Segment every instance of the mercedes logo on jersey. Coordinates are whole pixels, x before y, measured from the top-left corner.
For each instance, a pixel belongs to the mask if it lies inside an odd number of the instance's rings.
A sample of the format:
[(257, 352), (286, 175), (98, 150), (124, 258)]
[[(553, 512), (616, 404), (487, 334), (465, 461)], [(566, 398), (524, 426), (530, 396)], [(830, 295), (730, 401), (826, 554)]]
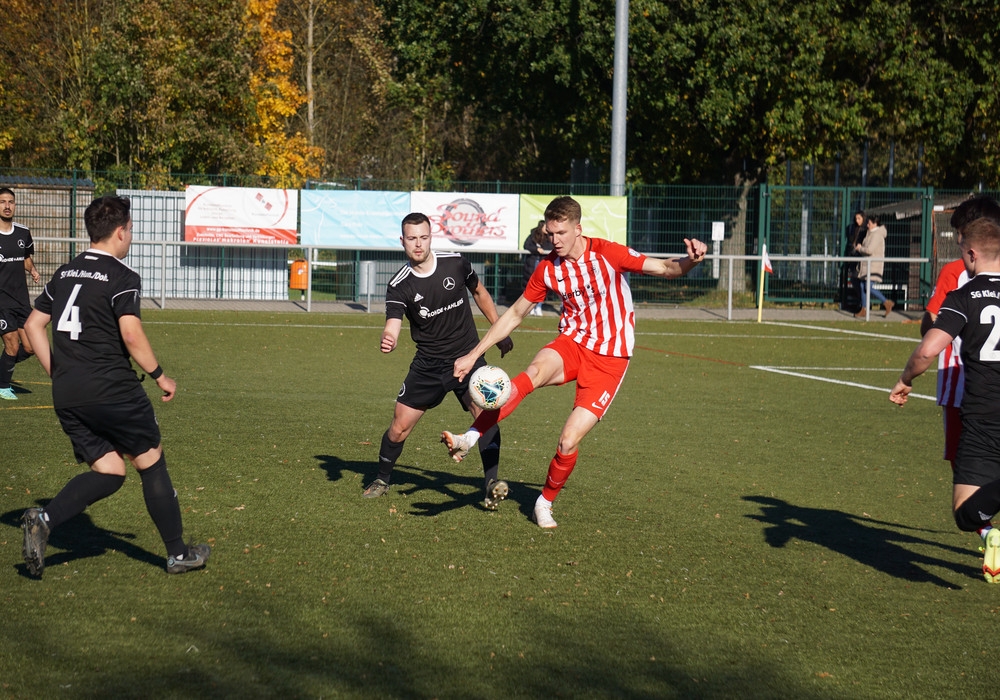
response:
[(446, 277), (443, 282), (444, 289), (450, 291), (454, 289), (456, 284), (452, 277)]
[(26, 248), (25, 247), (25, 243), (24, 239), (18, 239), (18, 247), (22, 249)]

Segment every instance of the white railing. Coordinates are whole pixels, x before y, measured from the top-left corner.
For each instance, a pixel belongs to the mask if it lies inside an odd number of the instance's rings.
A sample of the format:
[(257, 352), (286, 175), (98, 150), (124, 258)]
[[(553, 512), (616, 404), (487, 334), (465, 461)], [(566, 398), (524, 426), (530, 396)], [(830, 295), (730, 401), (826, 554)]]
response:
[[(158, 300), (161, 308), (166, 308), (168, 298), (194, 298), (248, 300), (288, 300), (289, 251), (301, 251), (308, 262), (304, 303), (306, 312), (312, 311), (313, 270), (317, 268), (347, 266), (356, 267), (358, 302), (364, 301), (367, 310), (371, 310), (372, 299), (381, 297), (378, 277), (385, 275), (377, 267), (379, 261), (342, 262), (318, 260), (319, 251), (345, 249), (337, 247), (323, 246), (295, 246), (225, 245), (179, 241), (134, 239), (130, 253), (124, 261), (143, 276), (144, 296)], [(224, 296), (230, 294), (214, 273), (225, 268), (226, 262), (201, 259), (185, 260), (181, 251), (190, 257), (192, 251), (246, 250), (253, 263), (238, 274), (230, 268), (234, 275), (240, 276), (239, 283), (249, 286), (251, 293), (242, 293), (237, 287), (235, 296)], [(788, 262), (827, 266), (837, 271), (842, 263), (861, 264), (869, 275), (872, 262), (918, 264), (930, 262), (928, 258), (914, 257), (865, 257), (782, 255), (768, 254), (773, 266)], [(733, 320), (733, 293), (736, 262), (754, 261), (759, 270), (761, 255), (733, 255), (711, 254), (705, 257), (719, 275), (725, 274), (725, 287), (727, 291), (727, 320)], [(36, 245), (36, 264), (40, 264), (44, 282), (54, 269), (68, 260), (65, 256), (56, 261), (48, 261), (38, 257), (49, 243), (75, 247), (75, 253), (89, 248), (89, 238), (34, 238)], [(183, 294), (168, 294), (171, 281), (187, 283)], [(372, 248), (365, 251), (399, 254), (401, 260), (402, 252), (399, 248)], [(659, 258), (676, 258), (685, 254), (647, 254)], [(876, 284), (876, 289), (885, 290), (888, 286)]]

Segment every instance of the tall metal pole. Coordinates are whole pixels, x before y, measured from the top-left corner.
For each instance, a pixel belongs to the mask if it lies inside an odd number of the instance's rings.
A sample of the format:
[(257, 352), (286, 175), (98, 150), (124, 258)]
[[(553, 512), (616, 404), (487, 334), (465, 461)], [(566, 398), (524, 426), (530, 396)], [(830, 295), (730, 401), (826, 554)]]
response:
[(629, 0), (616, 0), (616, 14), (613, 79), (611, 159), (610, 195), (622, 197), (625, 193), (626, 145), (627, 79), (629, 19)]

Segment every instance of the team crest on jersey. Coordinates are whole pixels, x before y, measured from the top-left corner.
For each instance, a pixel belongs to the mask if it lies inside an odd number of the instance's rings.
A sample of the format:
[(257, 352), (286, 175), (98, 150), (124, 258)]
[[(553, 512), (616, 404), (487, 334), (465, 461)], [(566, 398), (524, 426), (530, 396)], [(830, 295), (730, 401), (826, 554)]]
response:
[(630, 256), (635, 257), (640, 257), (640, 253), (629, 247), (628, 251)]
[(401, 387), (398, 394), (398, 397), (403, 397), (406, 391), (405, 381)]
[(449, 291), (454, 289), (456, 285), (455, 280), (451, 277), (446, 277), (443, 281), (443, 285), (444, 289)]
[(0, 332), (5, 331), (7, 331), (6, 330), (8, 326), (7, 321), (3, 319), (0, 319)]

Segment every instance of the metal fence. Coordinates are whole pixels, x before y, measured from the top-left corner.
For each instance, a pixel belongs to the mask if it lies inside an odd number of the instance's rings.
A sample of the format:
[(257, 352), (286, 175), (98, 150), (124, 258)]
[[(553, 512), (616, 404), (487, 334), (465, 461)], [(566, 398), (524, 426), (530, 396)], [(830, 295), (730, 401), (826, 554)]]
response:
[[(184, 299), (297, 302), (306, 311), (314, 311), (314, 302), (348, 302), (381, 313), (388, 281), (406, 261), (400, 251), (358, 251), (322, 247), (232, 246), (221, 248), (214, 244), (135, 240), (124, 262), (141, 274), (144, 298), (153, 300), (161, 308), (169, 308), (172, 300)], [(670, 281), (632, 274), (630, 284), (636, 304), (688, 304), (725, 309), (727, 318), (731, 320), (735, 309), (755, 308), (761, 300), (756, 294), (734, 292), (737, 273), (743, 269), (761, 270), (761, 255), (711, 255), (691, 276)], [(484, 285), (499, 302), (511, 303), (523, 292), (522, 259), (518, 254), (476, 254), (466, 254)], [(87, 239), (42, 238), (36, 238), (35, 262), (44, 284), (58, 267), (88, 247)], [(802, 256), (770, 256), (774, 268), (798, 269), (801, 264), (835, 267), (858, 258)], [(899, 310), (922, 309), (906, 299), (906, 292), (888, 283), (874, 285), (899, 304)], [(927, 258), (885, 258), (886, 265), (918, 265), (928, 263)], [(28, 282), (33, 298), (42, 287)], [(714, 267), (720, 272), (717, 279), (708, 274)], [(559, 308), (559, 300), (552, 296), (553, 311)]]
[[(843, 257), (847, 226), (855, 209), (879, 215), (888, 229), (883, 291), (896, 302), (915, 309), (927, 301), (939, 267), (958, 256), (948, 221), (951, 211), (972, 191), (936, 191), (932, 188), (872, 188), (763, 186), (750, 187), (722, 186), (634, 185), (628, 187), (628, 241), (633, 248), (650, 255), (683, 254), (685, 238), (695, 237), (710, 243), (711, 260), (683, 279), (668, 281), (633, 275), (633, 296), (639, 304), (684, 304), (744, 308), (756, 305), (759, 286), (759, 257), (762, 243), (767, 243), (775, 271), (765, 279), (764, 300), (769, 303), (843, 304), (850, 289)], [(142, 273), (147, 295), (158, 298), (299, 299), (357, 301), (380, 299), (389, 276), (405, 261), (400, 250), (227, 246), (183, 242), (184, 184), (267, 185), (247, 179), (201, 176), (115, 177), (104, 172), (86, 180), (77, 173), (32, 173), (0, 170), (0, 184), (16, 190), (18, 222), (28, 225), (37, 242), (35, 260), (44, 277), (84, 247), (82, 212), (93, 195), (115, 190), (134, 199), (135, 239), (128, 262)], [(522, 261), (518, 254), (469, 253), (468, 257), (498, 301), (511, 302), (523, 290)], [(606, 194), (604, 186), (499, 182), (428, 184), (451, 191), (547, 194)], [(358, 181), (309, 184), (315, 187), (407, 190), (413, 183)], [(309, 260), (307, 290), (289, 290), (289, 263), (298, 259)]]

